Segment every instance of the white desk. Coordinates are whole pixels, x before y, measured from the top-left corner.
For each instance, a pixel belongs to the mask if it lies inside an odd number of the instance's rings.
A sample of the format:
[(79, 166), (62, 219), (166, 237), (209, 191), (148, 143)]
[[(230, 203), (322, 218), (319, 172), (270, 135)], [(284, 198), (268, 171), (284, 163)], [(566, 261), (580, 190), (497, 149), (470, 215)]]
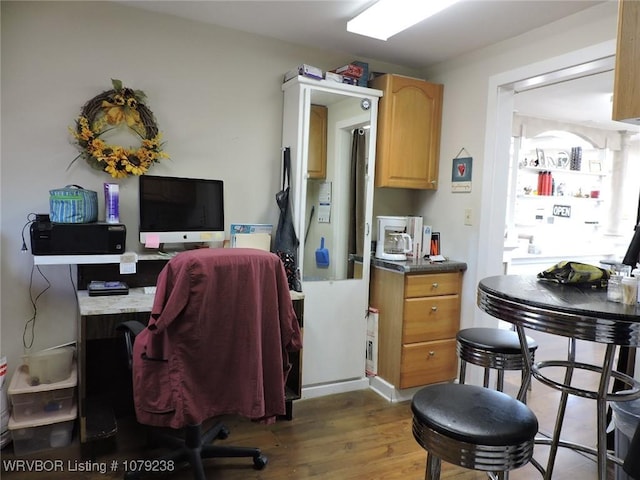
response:
[[(116, 435), (117, 431), (114, 418), (113, 424), (103, 421), (105, 417), (100, 414), (101, 420), (97, 422), (88, 419), (87, 381), (87, 340), (114, 337), (115, 333), (115, 326), (125, 320), (134, 319), (146, 322), (153, 306), (154, 294), (145, 294), (143, 288), (130, 288), (128, 295), (98, 296), (90, 297), (85, 289), (77, 291), (77, 297), (79, 314), (77, 351), (78, 359), (78, 398), (80, 426), (80, 440), (82, 444)], [(291, 352), (289, 358), (292, 365), (292, 369), (288, 376), (286, 398), (287, 418), (292, 419), (292, 401), (301, 397), (301, 364), (302, 352)], [(303, 328), (304, 302), (304, 294), (291, 291), (291, 296), (299, 323)]]
[(131, 288), (128, 295), (95, 296), (93, 297), (89, 296), (87, 290), (81, 290), (77, 291), (77, 297), (80, 316), (122, 314), (140, 312), (150, 312), (153, 304), (154, 294), (145, 294), (143, 288)]
[[(94, 409), (89, 404), (87, 388), (87, 379), (88, 369), (87, 358), (88, 340), (112, 338), (116, 335), (115, 326), (123, 321), (133, 319), (139, 320), (145, 323), (152, 308), (154, 298), (154, 294), (145, 294), (143, 288), (131, 288), (128, 295), (96, 296), (90, 297), (87, 290), (77, 290), (78, 312), (78, 339), (77, 343), (78, 385), (78, 408), (80, 428), (80, 440), (83, 444), (92, 441), (110, 437), (117, 433), (117, 429), (114, 415), (109, 413), (94, 415), (98, 420), (88, 420), (89, 411)], [(105, 361), (113, 362), (113, 358)]]

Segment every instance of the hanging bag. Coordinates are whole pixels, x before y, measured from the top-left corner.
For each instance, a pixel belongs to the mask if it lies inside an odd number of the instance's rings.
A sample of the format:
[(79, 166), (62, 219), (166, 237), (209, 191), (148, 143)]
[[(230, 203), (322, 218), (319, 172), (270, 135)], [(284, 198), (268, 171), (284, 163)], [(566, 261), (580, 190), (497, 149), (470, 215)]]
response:
[(274, 247), (274, 251), (280, 258), (284, 265), (289, 285), (289, 289), (294, 291), (301, 292), (302, 290), (298, 265), (298, 254), (299, 240), (296, 234), (293, 222), (293, 216), (290, 198), (290, 171), (291, 165), (290, 152), (290, 148), (286, 146), (283, 156), (283, 167), (282, 190), (276, 194), (276, 201), (280, 211), (280, 215), (275, 236)]
[(60, 223), (89, 223), (97, 221), (98, 209), (97, 192), (85, 189), (77, 185), (68, 185), (63, 188), (50, 190), (50, 218), (51, 222)]

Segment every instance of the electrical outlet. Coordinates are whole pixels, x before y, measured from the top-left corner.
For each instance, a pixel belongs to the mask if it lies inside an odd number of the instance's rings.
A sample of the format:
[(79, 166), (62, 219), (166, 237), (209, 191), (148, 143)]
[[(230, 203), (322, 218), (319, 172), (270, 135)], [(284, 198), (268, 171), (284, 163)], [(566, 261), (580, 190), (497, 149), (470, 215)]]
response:
[(464, 210), (464, 225), (471, 226), (472, 224), (472, 209), (469, 208)]

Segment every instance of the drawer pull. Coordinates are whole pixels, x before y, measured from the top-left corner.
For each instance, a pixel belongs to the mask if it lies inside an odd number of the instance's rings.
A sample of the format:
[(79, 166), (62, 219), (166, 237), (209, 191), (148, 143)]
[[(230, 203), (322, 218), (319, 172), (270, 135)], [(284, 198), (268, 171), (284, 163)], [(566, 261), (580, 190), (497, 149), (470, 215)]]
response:
[(432, 285), (433, 288), (436, 289), (438, 288), (439, 284), (436, 282), (435, 281)]
[(433, 312), (437, 311), (438, 307), (436, 306), (432, 306), (431, 309)]
[(435, 355), (435, 351), (429, 351), (429, 357), (434, 357)]

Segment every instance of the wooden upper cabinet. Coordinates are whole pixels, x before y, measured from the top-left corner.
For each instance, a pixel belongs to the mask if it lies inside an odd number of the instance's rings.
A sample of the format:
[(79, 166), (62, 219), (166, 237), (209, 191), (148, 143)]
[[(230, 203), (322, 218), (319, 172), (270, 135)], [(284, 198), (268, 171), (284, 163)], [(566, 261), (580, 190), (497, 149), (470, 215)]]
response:
[(326, 106), (316, 105), (312, 104), (310, 114), (309, 141), (309, 147), (307, 171), (309, 178), (320, 179), (326, 178), (327, 156), (327, 126), (328, 110)]
[(635, 0), (619, 0), (617, 44), (612, 119), (636, 124), (640, 124), (640, 2)]
[(384, 91), (379, 103), (376, 169), (375, 186), (380, 187), (388, 187), (422, 189), (437, 189), (443, 93), (443, 85), (430, 83), (423, 80), (396, 75), (387, 74), (374, 79), (369, 87)]

